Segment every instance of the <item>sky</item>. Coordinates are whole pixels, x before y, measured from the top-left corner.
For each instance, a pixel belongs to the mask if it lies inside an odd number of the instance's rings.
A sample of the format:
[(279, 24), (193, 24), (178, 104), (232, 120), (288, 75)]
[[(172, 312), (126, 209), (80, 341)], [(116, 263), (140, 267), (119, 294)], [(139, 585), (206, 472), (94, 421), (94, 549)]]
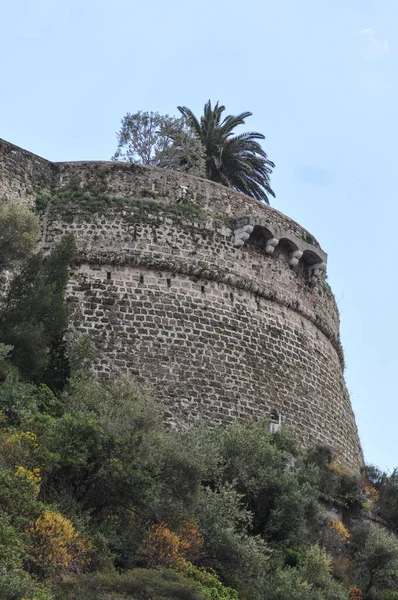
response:
[(342, 341), (346, 358), (346, 378), (367, 463), (391, 470), (398, 465), (398, 405), (396, 392), (398, 368), (398, 286), (394, 255), (398, 254), (397, 233), (398, 48), (395, 42), (398, 19), (398, 0), (218, 0), (185, 1), (85, 0), (0, 0), (1, 51), (0, 56), (0, 137), (51, 160), (109, 160), (116, 148), (116, 135), (123, 115), (144, 110), (176, 115), (176, 105), (186, 105), (199, 115), (207, 99), (224, 104), (229, 115), (251, 110), (246, 129), (266, 134), (264, 148), (276, 165), (271, 184), (277, 196), (272, 205), (300, 223), (316, 237), (329, 256), (328, 277), (340, 308)]

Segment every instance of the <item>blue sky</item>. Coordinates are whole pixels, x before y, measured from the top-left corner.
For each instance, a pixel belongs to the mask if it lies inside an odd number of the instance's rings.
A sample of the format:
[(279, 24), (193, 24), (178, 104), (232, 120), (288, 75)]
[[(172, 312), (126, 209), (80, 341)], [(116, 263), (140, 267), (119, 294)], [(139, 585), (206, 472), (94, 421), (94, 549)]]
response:
[(272, 204), (312, 231), (329, 255), (328, 276), (339, 305), (347, 367), (346, 376), (367, 461), (391, 469), (398, 464), (398, 409), (397, 394), (398, 350), (397, 221), (398, 57), (395, 41), (398, 12), (397, 0), (229, 0), (190, 2), (179, 0), (141, 2), (122, 0), (34, 0), (0, 1), (1, 50), (0, 57), (0, 137), (52, 160), (109, 159), (116, 149), (116, 133), (124, 113), (147, 109), (175, 115), (177, 105), (186, 105), (198, 113), (207, 99), (220, 100), (232, 115), (249, 109), (253, 114), (246, 126), (267, 136), (264, 146), (276, 167), (271, 183), (278, 197)]

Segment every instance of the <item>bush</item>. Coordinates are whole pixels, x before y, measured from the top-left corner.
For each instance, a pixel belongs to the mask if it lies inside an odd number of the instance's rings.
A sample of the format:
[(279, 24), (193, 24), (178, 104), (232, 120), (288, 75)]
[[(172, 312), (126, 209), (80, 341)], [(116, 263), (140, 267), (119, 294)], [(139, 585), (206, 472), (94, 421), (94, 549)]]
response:
[(376, 526), (365, 522), (359, 524), (352, 530), (351, 545), (352, 556), (355, 566), (354, 577), (359, 584), (363, 592), (364, 600), (372, 597), (381, 590), (385, 590), (389, 588), (396, 589), (397, 585), (398, 559), (398, 538), (392, 533), (390, 533), (380, 526)]
[(68, 373), (67, 361), (64, 355), (63, 338), (67, 325), (68, 314), (64, 296), (68, 277), (68, 268), (74, 259), (76, 250), (73, 236), (66, 236), (47, 258), (41, 252), (31, 256), (23, 266), (20, 273), (14, 278), (7, 291), (3, 309), (0, 313), (0, 339), (2, 343), (13, 347), (9, 358), (26, 380), (46, 383), (53, 389), (58, 390), (63, 387)]
[(264, 588), (263, 600), (349, 600), (348, 591), (341, 585), (334, 580), (331, 573), (331, 560), (329, 556), (317, 546), (315, 544), (307, 553), (305, 562), (298, 568), (293, 568), (289, 567), (284, 569), (278, 568), (274, 574), (269, 574), (265, 583)]
[(56, 593), (56, 600), (121, 600), (129, 598), (136, 600), (164, 600), (168, 598), (175, 600), (208, 600), (210, 596), (200, 583), (186, 577), (182, 574), (171, 570), (134, 569), (119, 575), (115, 574), (98, 574), (78, 577), (74, 581), (57, 586)]

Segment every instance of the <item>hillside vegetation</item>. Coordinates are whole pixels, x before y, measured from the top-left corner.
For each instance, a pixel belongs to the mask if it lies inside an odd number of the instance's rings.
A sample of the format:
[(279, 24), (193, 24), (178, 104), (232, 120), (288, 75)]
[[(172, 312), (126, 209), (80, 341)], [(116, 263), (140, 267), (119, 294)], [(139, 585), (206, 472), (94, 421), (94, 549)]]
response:
[[(65, 342), (68, 314), (65, 297), (68, 270), (76, 255), (73, 237), (65, 237), (49, 256), (32, 252), (39, 227), (36, 218), (18, 208), (0, 209), (0, 242), (6, 249), (0, 262), (0, 598), (6, 600), (161, 600), (165, 599), (198, 600), (352, 600), (369, 599), (392, 600), (398, 597), (398, 473), (387, 475), (370, 466), (359, 475), (338, 464), (338, 455), (326, 447), (305, 451), (288, 431), (271, 435), (265, 421), (211, 427), (203, 423), (188, 431), (173, 431), (162, 424), (162, 406), (128, 379), (103, 382), (91, 374), (92, 350), (86, 339)], [(10, 268), (16, 274), (10, 281)]]

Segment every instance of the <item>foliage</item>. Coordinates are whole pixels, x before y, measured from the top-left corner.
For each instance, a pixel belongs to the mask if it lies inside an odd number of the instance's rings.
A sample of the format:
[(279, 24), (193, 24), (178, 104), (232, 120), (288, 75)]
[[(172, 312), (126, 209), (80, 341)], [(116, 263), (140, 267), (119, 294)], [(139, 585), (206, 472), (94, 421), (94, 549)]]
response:
[(86, 528), (86, 515), (90, 515), (90, 536), (100, 534), (100, 547), (93, 559), (94, 565), (109, 562), (110, 554), (114, 554), (118, 565), (123, 567), (134, 565), (135, 556), (145, 533), (146, 507), (155, 501), (159, 487), (158, 474), (159, 470), (153, 450), (159, 435), (159, 419), (145, 395), (138, 392), (127, 379), (116, 385), (104, 386), (84, 372), (77, 372), (72, 378), (61, 399), (66, 409), (61, 416), (40, 415), (34, 422), (35, 431), (40, 439), (41, 495), (46, 502), (58, 503), (78, 520), (83, 519), (82, 526)]
[[(36, 518), (43, 506), (37, 499), (38, 490), (37, 485), (37, 473), (20, 467), (14, 470), (3, 466), (0, 469), (0, 598), (7, 600), (19, 600), (23, 597), (27, 599), (35, 598), (45, 600), (51, 600), (51, 595), (46, 593), (47, 584), (39, 585), (35, 579), (31, 577), (26, 568), (27, 561), (29, 556), (26, 549), (30, 539), (27, 529), (32, 518)], [(0, 452), (0, 459), (3, 459), (3, 448)]]
[(0, 274), (6, 269), (13, 268), (17, 262), (27, 258), (36, 245), (40, 232), (39, 219), (32, 212), (22, 207), (16, 205), (6, 206), (0, 203)]
[(44, 384), (37, 385), (23, 382), (15, 370), (9, 370), (8, 374), (0, 387), (0, 410), (8, 426), (17, 426), (32, 419), (36, 413), (41, 412), (56, 415), (62, 413), (62, 405), (51, 390)]
[[(64, 297), (68, 265), (73, 258), (73, 242), (67, 239), (49, 256), (36, 255), (28, 257), (6, 293), (0, 317), (0, 597), (9, 600), (97, 600), (152, 599), (281, 600), (347, 600), (394, 599), (398, 588), (398, 539), (396, 535), (396, 472), (389, 476), (370, 468), (361, 477), (339, 465), (330, 449), (319, 448), (309, 454), (286, 432), (271, 435), (263, 422), (241, 423), (213, 427), (203, 424), (184, 432), (167, 429), (161, 423), (162, 405), (155, 405), (146, 392), (129, 379), (103, 382), (91, 375), (92, 349), (84, 338), (65, 352), (63, 334), (68, 323)], [(328, 519), (318, 497), (337, 508), (339, 515)], [(369, 524), (370, 513), (384, 520), (391, 530)], [(54, 356), (62, 357), (67, 367), (59, 370)]]
[(110, 208), (124, 208), (126, 201), (124, 198), (109, 196), (106, 192), (105, 186), (101, 185), (97, 187), (91, 184), (87, 184), (83, 186), (76, 183), (65, 189), (62, 189), (51, 195), (41, 195), (36, 200), (36, 211), (40, 214), (50, 207), (62, 207), (71, 206), (93, 213), (103, 213)]
[(239, 126), (244, 124), (246, 118), (253, 114), (248, 111), (235, 116), (229, 115), (221, 119), (225, 108), (217, 102), (213, 108), (210, 100), (205, 104), (203, 114), (199, 120), (189, 108), (179, 106), (178, 109), (189, 124), (204, 147), (206, 155), (206, 178), (246, 194), (266, 203), (269, 204), (269, 196), (275, 196), (270, 186), (270, 175), (275, 165), (268, 159), (267, 155), (257, 140), (265, 139), (265, 135), (255, 132), (248, 132), (233, 136), (234, 129)]
[(364, 469), (364, 475), (366, 479), (367, 485), (365, 484), (366, 490), (371, 501), (378, 503), (373, 507), (373, 511), (385, 521), (391, 529), (398, 533), (398, 469), (396, 469), (389, 475), (370, 465)]
[(185, 520), (180, 524), (179, 533), (170, 530), (165, 523), (155, 524), (151, 525), (142, 546), (138, 551), (140, 555), (144, 557), (147, 565), (151, 568), (155, 568), (161, 566), (175, 568), (183, 570), (188, 560), (193, 560), (198, 558), (203, 544), (203, 537), (199, 532), (195, 523), (191, 520)]
[(336, 532), (338, 536), (341, 540), (342, 542), (346, 542), (350, 539), (350, 534), (348, 530), (340, 520), (333, 519), (329, 519), (328, 523), (328, 527)]
[(243, 494), (247, 505), (254, 515), (253, 524), (254, 532), (262, 535), (267, 539), (292, 545), (299, 543), (319, 521), (318, 496), (318, 470), (312, 466), (305, 466), (301, 452), (291, 438), (284, 433), (274, 436), (268, 433), (262, 421), (241, 426), (233, 424), (225, 430), (222, 443), (225, 463), (225, 477), (229, 482), (236, 481), (237, 489)]
[(203, 565), (209, 566), (222, 573), (225, 581), (233, 587), (237, 587), (246, 592), (250, 591), (254, 593), (256, 582), (262, 575), (267, 565), (269, 550), (263, 539), (259, 536), (251, 535), (251, 513), (245, 509), (242, 503), (242, 496), (236, 492), (232, 485), (225, 485), (213, 490), (208, 487), (201, 490), (196, 511), (199, 528), (203, 533), (205, 542)]
[(7, 345), (0, 343), (0, 380), (4, 379), (5, 376), (7, 371), (7, 359), (8, 359), (10, 355), (12, 350), (12, 346)]
[(3, 308), (0, 312), (0, 341), (12, 347), (10, 355), (11, 360), (25, 379), (47, 383), (54, 389), (59, 389), (64, 383), (67, 372), (62, 339), (67, 325), (68, 314), (64, 298), (67, 281), (68, 269), (75, 256), (75, 244), (72, 236), (66, 236), (47, 258), (42, 253), (38, 253), (29, 258), (19, 274), (11, 281)]
[(306, 557), (304, 552), (300, 549), (290, 548), (285, 548), (283, 555), (284, 561), (284, 565), (292, 567), (301, 566), (305, 560)]
[(32, 568), (42, 577), (50, 575), (54, 581), (66, 572), (79, 570), (90, 561), (89, 555), (91, 547), (90, 543), (82, 538), (74, 528), (70, 520), (55, 511), (45, 510), (29, 527), (31, 539), (30, 553), (32, 557)]
[(337, 462), (333, 451), (328, 447), (318, 446), (310, 453), (309, 458), (311, 462), (315, 462), (320, 468), (320, 490), (327, 498), (335, 500), (345, 512), (352, 516), (358, 516), (364, 510), (367, 497), (363, 488), (363, 483), (359, 473), (355, 473), (345, 466)]
[[(122, 600), (130, 598), (136, 600), (164, 600), (169, 598), (173, 600), (207, 600), (211, 597), (197, 581), (186, 577), (182, 574), (170, 569), (155, 570), (151, 569), (134, 569), (121, 574), (109, 573), (97, 574), (89, 576), (84, 576), (77, 578), (71, 582), (59, 586), (56, 591), (56, 600)], [(231, 600), (235, 600), (232, 596)]]
[(330, 557), (316, 545), (308, 550), (306, 560), (303, 565), (298, 568), (292, 568), (290, 567), (283, 569), (279, 567), (266, 583), (263, 596), (264, 600), (297, 600), (348, 600), (348, 592), (338, 583), (332, 577), (330, 562)]
[(349, 590), (349, 599), (352, 600), (362, 600), (362, 593), (359, 587), (357, 586), (351, 586)]
[(354, 576), (356, 580), (361, 586), (363, 593), (364, 600), (372, 598), (376, 590), (381, 590), (390, 588), (397, 591), (398, 583), (398, 538), (393, 534), (378, 526), (371, 525), (367, 523), (362, 523), (352, 530), (351, 548), (353, 553), (354, 567)]
[(120, 160), (158, 167), (167, 168), (179, 171), (184, 171), (197, 176), (205, 176), (205, 153), (201, 141), (197, 138), (185, 119), (172, 117), (152, 112), (140, 112), (133, 114), (127, 113), (122, 120), (122, 126), (118, 134), (118, 148), (112, 160)]
[(203, 568), (200, 568), (189, 562), (185, 564), (183, 572), (185, 576), (196, 581), (200, 584), (202, 590), (214, 600), (238, 600), (238, 595), (237, 591), (230, 587), (227, 587), (222, 584), (216, 574), (214, 570), (207, 570)]
[(28, 574), (23, 569), (24, 545), (24, 539), (15, 529), (11, 524), (11, 520), (9, 516), (0, 515), (0, 594), (2, 598), (13, 600), (31, 591), (31, 587)]

